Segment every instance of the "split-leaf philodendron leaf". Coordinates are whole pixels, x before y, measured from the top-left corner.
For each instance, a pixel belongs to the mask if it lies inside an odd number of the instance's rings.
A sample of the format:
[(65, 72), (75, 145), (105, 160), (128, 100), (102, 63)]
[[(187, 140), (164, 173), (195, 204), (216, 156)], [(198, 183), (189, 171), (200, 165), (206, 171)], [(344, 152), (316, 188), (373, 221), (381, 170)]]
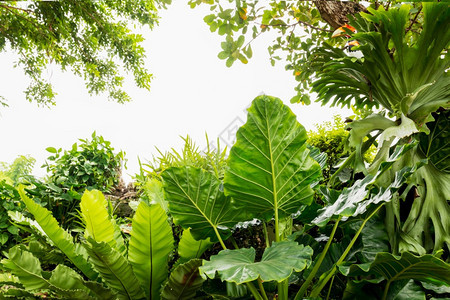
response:
[(239, 211), (232, 207), (230, 198), (226, 197), (223, 192), (221, 182), (211, 173), (202, 169), (188, 166), (182, 167), (171, 167), (165, 170), (162, 174), (165, 195), (168, 202), (169, 211), (173, 217), (174, 223), (181, 226), (185, 229), (191, 228), (190, 231), (194, 238), (198, 240), (209, 238), (214, 242), (218, 241), (217, 233), (222, 239), (227, 238), (231, 233), (230, 228), (239, 222)]
[(313, 191), (310, 186), (320, 175), (321, 169), (318, 163), (310, 157), (306, 144), (307, 135), (303, 126), (299, 123), (293, 113), (280, 99), (267, 96), (260, 96), (255, 99), (248, 111), (247, 123), (238, 130), (235, 145), (231, 148), (228, 164), (229, 168), (226, 172), (224, 180), (225, 193), (233, 198), (234, 204), (247, 214), (246, 219), (258, 218), (269, 221), (275, 214), (282, 218), (298, 212), (302, 206), (311, 204), (313, 200)]
[(364, 179), (358, 180), (349, 188), (344, 188), (340, 194), (334, 193), (324, 193), (325, 197), (337, 196), (337, 199), (328, 199), (327, 202), (331, 204), (318, 211), (319, 215), (311, 222), (320, 226), (324, 225), (334, 216), (340, 216), (345, 217), (356, 216), (366, 212), (370, 205), (375, 205), (391, 201), (395, 193), (402, 185), (409, 176), (416, 170), (417, 166), (406, 167), (395, 173), (395, 176), (389, 186), (385, 188), (379, 188), (375, 193), (371, 194), (371, 190), (377, 179), (408, 151), (415, 145), (408, 144), (397, 148), (389, 158), (381, 164), (379, 169), (376, 175), (367, 175)]
[(224, 250), (213, 256), (211, 256), (210, 261), (204, 261), (203, 266), (199, 268), (201, 275), (205, 278), (214, 278), (217, 273), (221, 280), (240, 284), (253, 281), (259, 278), (264, 281), (275, 281), (280, 282), (288, 278), (292, 273), (301, 271), (310, 264), (313, 251), (309, 246), (304, 246), (292, 241), (284, 241), (280, 242), (274, 242), (270, 247), (266, 248), (260, 262), (255, 262), (255, 248), (245, 248), (234, 250)]

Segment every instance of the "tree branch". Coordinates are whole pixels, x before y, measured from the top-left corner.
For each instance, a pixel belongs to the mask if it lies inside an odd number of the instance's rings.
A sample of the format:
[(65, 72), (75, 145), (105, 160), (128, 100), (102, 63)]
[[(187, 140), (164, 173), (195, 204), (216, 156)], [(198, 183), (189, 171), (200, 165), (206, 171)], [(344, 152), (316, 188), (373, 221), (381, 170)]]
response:
[(405, 33), (409, 32), (412, 28), (412, 26), (416, 23), (418, 16), (421, 12), (422, 8), (422, 5), (411, 22), (409, 26), (405, 31)]

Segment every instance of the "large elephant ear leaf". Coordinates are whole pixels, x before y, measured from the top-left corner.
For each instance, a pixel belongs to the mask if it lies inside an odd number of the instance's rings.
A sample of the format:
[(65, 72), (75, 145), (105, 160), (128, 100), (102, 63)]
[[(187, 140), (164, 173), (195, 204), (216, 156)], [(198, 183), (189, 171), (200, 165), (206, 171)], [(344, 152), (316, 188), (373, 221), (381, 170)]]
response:
[(165, 195), (169, 203), (169, 209), (170, 213), (173, 217), (175, 224), (180, 225), (185, 229), (191, 228), (190, 231), (193, 237), (198, 240), (203, 239), (210, 238), (212, 242), (217, 242), (219, 233), (223, 240), (231, 234), (230, 228), (240, 221), (238, 212), (235, 208), (231, 206), (231, 200), (224, 195), (221, 182), (211, 173), (202, 169), (188, 166), (183, 167), (172, 167), (165, 170), (162, 174)]
[(280, 242), (274, 242), (271, 246), (266, 249), (260, 262), (255, 262), (255, 248), (245, 248), (234, 250), (224, 250), (213, 256), (211, 256), (210, 261), (204, 261), (203, 265), (200, 269), (200, 273), (205, 279), (208, 277), (212, 279), (218, 274), (222, 281), (233, 282), (239, 284), (253, 281), (259, 278), (264, 281), (275, 281), (280, 282), (288, 278), (294, 272), (300, 272), (310, 264), (313, 251), (309, 246), (298, 245), (298, 243), (293, 241), (284, 241)]
[(377, 254), (374, 261), (366, 264), (352, 265), (348, 271), (348, 276), (354, 276), (374, 274), (382, 276), (387, 280), (388, 284), (387, 288), (389, 288), (389, 284), (394, 281), (414, 278), (416, 280), (424, 281), (434, 283), (440, 285), (450, 285), (450, 265), (435, 256), (427, 254), (422, 256), (416, 256), (408, 252), (404, 252), (400, 257), (387, 253), (382, 252)]
[(275, 214), (282, 218), (298, 212), (303, 205), (309, 205), (313, 200), (313, 191), (310, 186), (321, 174), (321, 169), (318, 163), (310, 156), (306, 144), (307, 135), (305, 129), (297, 120), (293, 112), (277, 98), (266, 96), (260, 96), (255, 99), (248, 111), (248, 120), (238, 131), (235, 145), (231, 148), (228, 164), (229, 168), (226, 172), (224, 181), (225, 193), (233, 198), (235, 205), (247, 214), (247, 219), (257, 218), (269, 221)]
[(190, 232), (190, 228), (186, 230), (184, 230), (178, 245), (178, 253), (180, 257), (183, 261), (187, 261), (194, 258), (200, 258), (201, 255), (214, 244), (209, 239), (199, 240), (195, 240)]
[(142, 200), (133, 218), (131, 237), (129, 245), (129, 249), (128, 258), (138, 279), (143, 287), (149, 299), (159, 299), (161, 284), (167, 279), (168, 271), (168, 262), (169, 256), (173, 249), (174, 238), (173, 238), (172, 229), (167, 220), (167, 216), (163, 208), (158, 204), (149, 205)]
[(53, 242), (70, 260), (73, 264), (83, 272), (89, 279), (93, 279), (97, 278), (97, 274), (92, 267), (92, 265), (87, 261), (88, 257), (86, 251), (81, 247), (73, 242), (73, 238), (70, 234), (60, 227), (56, 219), (52, 215), (50, 211), (36, 203), (25, 194), (24, 186), (20, 186), (18, 190), (22, 200), (26, 205), (28, 209), (33, 215), (39, 225), (35, 224), (30, 224), (39, 229), (39, 232), (44, 232), (47, 238)]
[(169, 300), (176, 299), (194, 299), (196, 294), (197, 290), (200, 289), (204, 281), (204, 279), (200, 276), (198, 268), (202, 265), (202, 259), (193, 259), (188, 262), (180, 265), (175, 268), (172, 272), (167, 283), (164, 288), (161, 294), (161, 298)]

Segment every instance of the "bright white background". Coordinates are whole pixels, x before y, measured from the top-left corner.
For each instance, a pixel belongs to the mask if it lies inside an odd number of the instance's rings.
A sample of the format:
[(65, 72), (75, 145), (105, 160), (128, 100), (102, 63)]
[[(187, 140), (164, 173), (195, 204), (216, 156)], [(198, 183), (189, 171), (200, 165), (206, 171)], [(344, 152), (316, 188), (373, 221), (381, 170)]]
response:
[(273, 37), (263, 37), (252, 45), (254, 56), (246, 66), (237, 61), (232, 68), (227, 68), (224, 62), (217, 58), (222, 38), (211, 32), (202, 19), (208, 13), (207, 9), (190, 9), (185, 1), (176, 0), (166, 11), (161, 12), (160, 25), (152, 31), (143, 30), (145, 48), (147, 52), (147, 66), (154, 75), (150, 92), (136, 88), (130, 75), (125, 89), (134, 101), (124, 105), (107, 101), (104, 95), (93, 97), (87, 94), (82, 80), (69, 73), (62, 73), (55, 67), (44, 75), (51, 80), (58, 94), (56, 99), (57, 105), (51, 108), (39, 108), (36, 104), (27, 102), (23, 92), (29, 83), (22, 70), (13, 68), (16, 57), (8, 52), (0, 52), (0, 94), (8, 99), (9, 108), (0, 108), (0, 161), (11, 163), (18, 155), (29, 154), (37, 160), (34, 174), (40, 176), (45, 175), (45, 170), (40, 168), (49, 154), (44, 149), (50, 146), (67, 150), (79, 138), (88, 138), (94, 130), (112, 143), (114, 149), (126, 151), (128, 169), (124, 171), (125, 180), (129, 182), (130, 176), (138, 172), (138, 156), (145, 162), (157, 154), (156, 147), (163, 151), (173, 148), (180, 149), (182, 142), (180, 137), (189, 134), (202, 150), (205, 146), (205, 131), (213, 141), (237, 118), (245, 120), (245, 109), (255, 97), (263, 93), (281, 98), (292, 109), (306, 129), (313, 129), (315, 124), (330, 120), (333, 114), (350, 115), (350, 111), (323, 107), (315, 103), (309, 106), (288, 103), (293, 94), (296, 83), (292, 75), (284, 70), (283, 62), (271, 67), (266, 47)]

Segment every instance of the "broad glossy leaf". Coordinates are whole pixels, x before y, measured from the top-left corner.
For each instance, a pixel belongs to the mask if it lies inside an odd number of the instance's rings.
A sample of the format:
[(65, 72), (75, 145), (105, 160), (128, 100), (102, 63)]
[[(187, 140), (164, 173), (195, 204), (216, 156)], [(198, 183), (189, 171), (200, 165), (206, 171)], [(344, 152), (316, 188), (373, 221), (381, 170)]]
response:
[(167, 283), (164, 288), (161, 294), (161, 298), (164, 299), (171, 300), (175, 299), (179, 300), (186, 299), (194, 299), (197, 291), (201, 288), (204, 281), (204, 279), (200, 276), (198, 268), (202, 265), (202, 260), (198, 259), (193, 259), (188, 262), (180, 265), (175, 268), (172, 272)]
[(425, 293), (420, 286), (416, 284), (413, 280), (410, 280), (397, 294), (394, 299), (395, 300), (426, 300), (426, 296)]
[(281, 218), (298, 212), (302, 206), (312, 204), (313, 191), (310, 186), (321, 175), (321, 169), (318, 163), (310, 157), (306, 144), (307, 135), (303, 126), (299, 123), (292, 111), (277, 98), (266, 96), (260, 96), (255, 99), (249, 109), (247, 122), (238, 130), (236, 142), (231, 150), (228, 163), (229, 168), (226, 172), (224, 181), (225, 193), (233, 198), (234, 204), (247, 214), (247, 219), (257, 218), (269, 221), (276, 213)]
[(395, 256), (389, 253), (384, 253), (382, 252), (377, 254), (374, 261), (371, 263), (355, 265), (351, 265), (348, 275), (353, 276), (373, 274), (381, 275), (389, 282), (406, 279), (411, 279), (450, 285), (450, 265), (435, 256), (427, 254), (422, 256), (416, 256), (408, 252), (404, 252), (401, 256)]
[(26, 205), (28, 209), (34, 216), (36, 220), (49, 239), (71, 260), (74, 265), (78, 268), (90, 279), (94, 279), (97, 277), (97, 273), (93, 270), (92, 266), (88, 261), (88, 257), (85, 250), (77, 244), (74, 244), (72, 236), (67, 232), (61, 228), (56, 220), (52, 215), (50, 211), (36, 203), (25, 195), (24, 186), (20, 186), (18, 190), (22, 200)]
[(191, 233), (197, 240), (209, 238), (214, 242), (218, 241), (216, 231), (219, 232), (223, 239), (227, 238), (231, 233), (229, 228), (235, 225), (239, 220), (239, 211), (232, 207), (230, 199), (223, 194), (221, 182), (211, 173), (201, 169), (188, 166), (183, 167), (172, 167), (165, 170), (162, 174), (164, 185), (165, 196), (169, 203), (169, 210), (174, 220), (175, 224), (180, 225), (185, 229), (191, 228)]
[(174, 247), (174, 242), (172, 229), (167, 220), (167, 216), (165, 212), (159, 204), (149, 205), (142, 200), (133, 218), (132, 228), (129, 246), (128, 258), (133, 268), (133, 271), (143, 287), (146, 294), (149, 299), (159, 299), (161, 286), (168, 276), (168, 262), (169, 256)]
[(89, 237), (87, 239), (87, 243), (84, 244), (90, 257), (90, 260), (108, 287), (117, 292), (120, 299), (138, 299), (145, 298), (145, 294), (129, 263), (120, 253), (105, 242), (98, 243), (93, 238)]
[(125, 253), (125, 248), (123, 239), (115, 222), (110, 216), (106, 208), (108, 204), (103, 194), (97, 190), (90, 191), (86, 190), (83, 195), (80, 204), (81, 216), (86, 226), (84, 234), (86, 238), (91, 238), (97, 242), (97, 243), (104, 242), (108, 244), (113, 248), (117, 250), (121, 253)]
[(195, 240), (190, 232), (190, 228), (186, 230), (184, 230), (182, 236), (178, 245), (178, 253), (181, 259), (185, 261), (195, 258), (200, 258), (201, 255), (214, 244), (210, 240), (209, 238), (204, 240)]
[[(381, 165), (376, 175), (367, 175), (364, 179), (358, 180), (349, 188), (344, 188), (337, 199), (328, 199), (327, 202), (331, 204), (318, 211), (319, 215), (311, 222), (320, 226), (324, 225), (334, 216), (352, 217), (362, 214), (368, 210), (369, 206), (391, 201), (397, 191), (409, 176), (415, 171), (417, 166), (410, 167), (406, 167), (395, 173), (393, 180), (389, 186), (385, 188), (376, 188), (374, 193), (371, 193), (371, 189), (373, 189), (377, 179), (393, 165), (397, 160), (401, 158), (404, 153), (410, 150), (413, 145), (406, 145), (396, 148), (393, 154), (385, 161)], [(337, 193), (325, 193), (324, 197), (337, 196)]]
[(204, 261), (203, 265), (200, 269), (200, 273), (205, 279), (208, 277), (212, 279), (218, 274), (221, 280), (239, 284), (255, 280), (259, 277), (264, 281), (275, 281), (280, 282), (288, 278), (292, 273), (301, 271), (310, 264), (313, 251), (309, 246), (298, 245), (295, 241), (283, 241), (281, 242), (275, 242), (269, 247), (265, 249), (263, 256), (260, 262), (255, 262), (255, 248), (245, 248), (234, 250), (224, 250), (215, 255), (210, 257), (210, 261)]

